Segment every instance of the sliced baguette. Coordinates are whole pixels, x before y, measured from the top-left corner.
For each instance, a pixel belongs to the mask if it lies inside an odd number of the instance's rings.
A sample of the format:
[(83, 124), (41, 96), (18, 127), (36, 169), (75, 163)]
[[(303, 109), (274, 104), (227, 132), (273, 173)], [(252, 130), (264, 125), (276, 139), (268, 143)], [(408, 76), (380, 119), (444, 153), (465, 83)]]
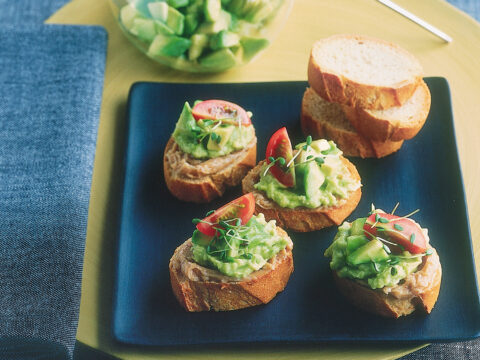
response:
[(426, 313), (430, 313), (436, 302), (440, 290), (442, 271), (439, 258), (435, 249), (431, 248), (434, 254), (425, 257), (420, 269), (413, 273), (407, 276), (403, 283), (391, 288), (377, 289), (373, 290), (364, 283), (350, 279), (339, 277), (336, 272), (333, 273), (334, 279), (337, 286), (341, 293), (355, 306), (365, 311), (387, 317), (396, 318), (410, 314), (416, 310)]
[(277, 227), (277, 231), (289, 239), (289, 244), (273, 258), (261, 269), (252, 273), (244, 279), (236, 279), (226, 276), (215, 270), (206, 268), (195, 263), (192, 256), (192, 245), (191, 238), (177, 248), (169, 263), (169, 267), (172, 289), (179, 303), (188, 311), (194, 312), (211, 310), (220, 311), (235, 310), (267, 303), (273, 299), (277, 293), (284, 289), (294, 268), (292, 252), (293, 244), (288, 236), (281, 228)]
[(308, 68), (308, 80), (312, 88), (321, 96), (328, 101), (361, 108), (379, 110), (401, 105), (409, 99), (422, 79), (422, 67), (415, 57), (397, 45), (385, 41), (364, 36), (352, 35), (336, 35), (316, 42), (312, 47)]
[[(359, 202), (361, 197), (361, 187), (350, 193), (348, 198), (339, 200), (338, 205), (333, 207), (322, 207), (311, 209), (302, 207), (293, 209), (283, 208), (267, 197), (263, 192), (256, 190), (254, 186), (260, 179), (260, 175), (265, 159), (249, 172), (242, 182), (242, 188), (244, 193), (252, 192), (255, 198), (255, 213), (264, 213), (266, 220), (276, 220), (278, 226), (300, 232), (306, 232), (318, 230), (327, 227), (341, 224), (344, 219), (355, 209)], [(358, 172), (353, 164), (342, 156), (342, 160), (355, 180), (361, 180)]]
[(180, 200), (198, 203), (208, 202), (222, 195), (227, 188), (238, 185), (249, 170), (255, 166), (256, 162), (256, 136), (246, 148), (224, 156), (216, 158), (204, 160), (195, 159), (183, 152), (173, 138), (170, 138), (165, 149), (163, 161), (164, 169), (164, 176), (166, 184), (171, 193)]
[(305, 135), (310, 135), (315, 139), (324, 138), (333, 140), (344, 153), (345, 155), (366, 158), (373, 157), (380, 158), (396, 152), (401, 148), (403, 141), (388, 141), (381, 142), (368, 139), (360, 135), (347, 119), (340, 105), (335, 103), (331, 103), (325, 100), (321, 97), (311, 88), (307, 88), (302, 101), (301, 118), (301, 124), (302, 130)]
[(345, 114), (348, 119), (359, 133), (367, 138), (378, 141), (398, 141), (411, 139), (418, 133), (423, 126), (427, 118), (430, 109), (431, 101), (430, 91), (424, 81), (421, 81), (411, 98), (406, 101), (402, 106), (394, 107), (384, 110), (369, 110), (345, 106), (342, 107)]

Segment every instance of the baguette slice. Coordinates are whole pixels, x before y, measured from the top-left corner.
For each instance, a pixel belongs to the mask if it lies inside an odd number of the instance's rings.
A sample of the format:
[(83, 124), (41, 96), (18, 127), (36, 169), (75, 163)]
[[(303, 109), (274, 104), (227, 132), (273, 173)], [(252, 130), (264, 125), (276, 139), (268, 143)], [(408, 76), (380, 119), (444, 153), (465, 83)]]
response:
[(326, 100), (350, 106), (378, 110), (402, 105), (409, 99), (422, 79), (422, 67), (415, 57), (397, 45), (385, 41), (364, 36), (352, 35), (336, 35), (316, 42), (312, 47), (308, 68), (308, 80), (312, 88)]
[(369, 110), (345, 106), (342, 107), (345, 114), (348, 119), (360, 134), (367, 138), (378, 141), (398, 141), (411, 139), (418, 133), (423, 126), (429, 113), (431, 102), (430, 90), (423, 80), (415, 91), (411, 98), (406, 101), (402, 106), (394, 107), (384, 110)]
[(215, 198), (221, 196), (227, 188), (238, 185), (249, 170), (255, 166), (256, 162), (256, 138), (245, 148), (230, 154), (216, 158), (204, 160), (195, 159), (183, 152), (173, 138), (170, 138), (165, 149), (163, 161), (164, 169), (164, 176), (166, 184), (171, 193), (180, 200), (198, 203), (209, 202)]
[(311, 88), (307, 88), (302, 101), (301, 118), (301, 122), (302, 130), (305, 135), (310, 135), (314, 138), (324, 138), (333, 140), (344, 153), (345, 155), (366, 158), (373, 157), (380, 158), (396, 152), (401, 148), (403, 141), (388, 141), (381, 142), (368, 139), (360, 135), (347, 119), (340, 105), (326, 101), (321, 97)]
[(429, 248), (433, 250), (433, 255), (425, 256), (421, 269), (407, 276), (403, 283), (391, 288), (373, 290), (361, 282), (346, 278), (339, 277), (336, 272), (333, 273), (334, 279), (337, 286), (341, 293), (355, 306), (365, 311), (386, 317), (395, 318), (410, 314), (416, 310), (426, 313), (430, 313), (436, 302), (440, 290), (442, 271), (439, 258), (435, 249)]
[(292, 252), (293, 244), (288, 236), (281, 228), (277, 227), (277, 231), (290, 240), (286, 248), (278, 253), (274, 258), (270, 259), (263, 268), (252, 273), (248, 277), (239, 280), (226, 276), (215, 270), (206, 268), (195, 263), (192, 256), (192, 245), (191, 238), (177, 248), (169, 263), (169, 267), (172, 289), (179, 303), (188, 311), (193, 312), (213, 310), (218, 311), (224, 311), (235, 310), (267, 303), (273, 299), (277, 293), (284, 289), (294, 268)]
[[(350, 193), (347, 199), (340, 200), (337, 206), (331, 207), (321, 207), (313, 209), (303, 207), (291, 209), (287, 208), (283, 208), (270, 199), (262, 192), (255, 189), (254, 186), (260, 179), (260, 173), (265, 160), (263, 160), (254, 168), (249, 172), (242, 182), (242, 188), (244, 193), (252, 192), (255, 198), (255, 213), (264, 213), (266, 220), (276, 220), (278, 226), (300, 232), (306, 232), (318, 230), (327, 227), (335, 225), (340, 225), (345, 218), (355, 209), (359, 202), (361, 197), (361, 187)], [(355, 180), (361, 180), (358, 172), (353, 164), (342, 156), (342, 160)]]

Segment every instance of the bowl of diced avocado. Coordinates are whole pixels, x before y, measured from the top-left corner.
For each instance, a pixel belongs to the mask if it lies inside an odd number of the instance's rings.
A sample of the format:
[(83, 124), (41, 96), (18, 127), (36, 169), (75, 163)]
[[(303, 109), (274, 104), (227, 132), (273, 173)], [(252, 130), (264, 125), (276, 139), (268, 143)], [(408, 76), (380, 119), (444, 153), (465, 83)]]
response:
[(219, 72), (251, 61), (269, 45), (288, 17), (294, 0), (110, 0), (115, 17), (124, 33), (133, 44), (149, 57), (162, 64), (179, 70), (191, 72)]

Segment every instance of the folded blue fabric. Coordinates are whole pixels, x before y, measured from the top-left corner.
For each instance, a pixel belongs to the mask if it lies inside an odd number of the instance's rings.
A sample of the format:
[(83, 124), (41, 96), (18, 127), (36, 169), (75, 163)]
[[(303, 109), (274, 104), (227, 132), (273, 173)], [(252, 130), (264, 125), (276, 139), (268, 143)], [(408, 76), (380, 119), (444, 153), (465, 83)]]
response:
[(103, 85), (107, 37), (103, 28), (70, 26), (44, 25), (19, 29), (0, 27), (0, 160), (0, 353), (11, 350), (9, 339), (27, 338), (44, 340), (61, 344), (70, 355), (73, 351), (78, 321), (83, 260), (90, 190)]
[(29, 24), (42, 23), (63, 5), (70, 0), (16, 0), (15, 1), (9, 0), (0, 0), (0, 24), (17, 24), (22, 25)]

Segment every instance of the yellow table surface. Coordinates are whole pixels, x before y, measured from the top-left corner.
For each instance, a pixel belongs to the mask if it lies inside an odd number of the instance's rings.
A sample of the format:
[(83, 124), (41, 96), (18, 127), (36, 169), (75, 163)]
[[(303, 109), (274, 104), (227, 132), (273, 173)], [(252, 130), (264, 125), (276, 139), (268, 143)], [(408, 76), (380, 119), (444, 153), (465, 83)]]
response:
[(194, 75), (177, 72), (158, 65), (139, 53), (124, 37), (114, 20), (107, 0), (74, 0), (51, 17), (47, 22), (69, 24), (96, 24), (104, 26), (109, 34), (109, 40), (105, 81), (91, 196), (83, 278), (78, 340), (88, 345), (126, 359), (212, 359), (285, 359), (294, 357), (298, 359), (392, 359), (417, 349), (403, 345), (358, 345), (326, 344), (314, 346), (295, 346), (279, 349), (274, 347), (252, 350), (242, 347), (226, 350), (220, 348), (206, 351), (196, 350), (163, 350), (123, 346), (113, 342), (111, 336), (112, 292), (116, 254), (116, 234), (120, 188), (119, 167), (124, 151), (125, 125), (125, 107), (128, 91), (132, 83), (138, 81), (194, 82), (241, 82), (287, 80), (306, 80), (306, 68), (310, 47), (315, 40), (338, 33), (364, 34), (395, 42), (415, 54), (423, 65), (426, 76), (443, 76), (449, 80), (453, 99), (456, 132), (468, 203), (475, 254), (480, 254), (480, 188), (477, 183), (480, 176), (480, 162), (477, 155), (480, 151), (480, 59), (480, 24), (442, 0), (397, 0), (398, 3), (452, 36), (454, 41), (449, 45), (374, 0), (296, 0), (290, 17), (274, 44), (254, 63), (216, 75)]

